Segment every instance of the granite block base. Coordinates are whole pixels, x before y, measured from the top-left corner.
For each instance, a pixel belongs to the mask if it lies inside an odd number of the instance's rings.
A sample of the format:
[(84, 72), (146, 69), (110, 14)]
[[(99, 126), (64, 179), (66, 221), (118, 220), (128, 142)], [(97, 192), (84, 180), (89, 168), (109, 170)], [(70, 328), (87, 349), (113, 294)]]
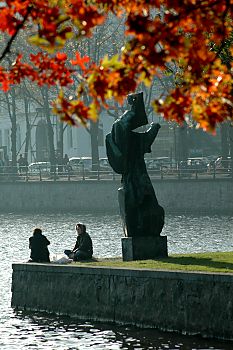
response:
[(167, 237), (165, 236), (153, 237), (155, 236), (148, 236), (146, 237), (141, 236), (137, 237), (125, 237), (121, 239), (122, 245), (122, 253), (123, 261), (143, 260), (160, 258), (168, 256), (167, 245)]

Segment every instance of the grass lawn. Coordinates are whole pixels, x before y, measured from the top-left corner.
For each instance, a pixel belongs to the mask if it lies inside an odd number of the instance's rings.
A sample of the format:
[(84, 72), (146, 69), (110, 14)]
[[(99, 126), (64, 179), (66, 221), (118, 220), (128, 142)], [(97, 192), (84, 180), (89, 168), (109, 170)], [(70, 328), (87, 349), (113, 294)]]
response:
[(233, 252), (208, 252), (206, 253), (178, 254), (171, 255), (167, 258), (163, 258), (156, 260), (147, 260), (124, 262), (123, 263), (122, 258), (116, 258), (96, 259), (96, 261), (82, 262), (78, 262), (72, 263), (78, 266), (93, 266), (98, 267), (102, 266), (106, 267), (127, 268), (131, 269), (132, 268), (163, 270), (195, 271), (210, 272), (233, 273)]

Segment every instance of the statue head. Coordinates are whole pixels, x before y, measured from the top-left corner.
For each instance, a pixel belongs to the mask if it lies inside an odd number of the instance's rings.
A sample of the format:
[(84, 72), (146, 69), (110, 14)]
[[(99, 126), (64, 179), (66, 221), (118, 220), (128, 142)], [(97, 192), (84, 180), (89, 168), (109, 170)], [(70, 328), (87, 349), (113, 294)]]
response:
[(135, 114), (131, 121), (132, 130), (144, 125), (148, 124), (148, 121), (147, 116), (145, 111), (145, 107), (143, 97), (143, 92), (138, 92), (140, 93), (133, 93), (128, 95), (127, 97), (127, 101), (130, 106), (132, 111), (136, 113)]

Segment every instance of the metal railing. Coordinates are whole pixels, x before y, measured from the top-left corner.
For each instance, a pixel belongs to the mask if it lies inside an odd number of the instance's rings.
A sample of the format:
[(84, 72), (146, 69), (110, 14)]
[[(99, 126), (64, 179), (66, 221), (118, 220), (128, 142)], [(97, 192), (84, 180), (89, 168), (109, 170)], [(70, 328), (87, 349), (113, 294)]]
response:
[[(43, 168), (39, 168), (33, 171), (32, 171), (26, 166), (17, 167), (7, 166), (0, 166), (0, 182), (9, 181), (15, 182), (20, 181), (30, 182), (37, 181), (77, 181), (94, 180), (98, 181), (107, 180), (120, 180), (121, 175), (115, 173), (111, 168), (102, 170), (103, 169), (91, 170), (83, 168), (75, 170), (61, 166)], [(229, 162), (223, 166), (217, 166), (214, 165), (207, 167), (194, 166), (190, 167), (182, 167), (178, 164), (172, 166), (162, 165), (156, 169), (147, 169), (149, 175), (152, 180), (155, 179), (166, 180), (171, 179), (184, 180), (200, 180), (204, 179), (208, 180), (223, 179), (233, 179), (231, 164)]]

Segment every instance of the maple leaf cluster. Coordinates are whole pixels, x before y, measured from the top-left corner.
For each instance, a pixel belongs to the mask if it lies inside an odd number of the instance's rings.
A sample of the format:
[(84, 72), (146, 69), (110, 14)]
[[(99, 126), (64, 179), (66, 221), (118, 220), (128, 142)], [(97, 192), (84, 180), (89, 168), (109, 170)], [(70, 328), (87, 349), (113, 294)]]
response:
[(0, 67), (0, 84), (2, 88), (5, 92), (9, 90), (11, 84), (19, 84), (23, 79), (27, 78), (33, 81), (37, 82), (38, 85), (41, 86), (45, 84), (52, 86), (58, 84), (61, 86), (66, 86), (73, 83), (73, 80), (71, 76), (73, 72), (72, 68), (67, 68), (66, 64), (67, 58), (66, 54), (62, 53), (57, 53), (53, 59), (50, 58), (47, 53), (40, 53), (33, 55), (32, 53), (30, 56), (30, 64), (28, 63), (22, 62), (22, 54), (18, 55), (14, 63), (13, 63), (8, 71), (4, 70), (3, 67)]
[[(28, 39), (30, 44), (40, 48), (40, 52), (27, 58), (20, 53), (13, 65), (7, 68), (3, 64), (0, 68), (0, 85), (5, 92), (13, 84), (19, 84), (25, 77), (41, 85), (46, 84), (50, 86), (57, 85), (66, 90), (73, 84), (75, 73), (82, 77), (75, 97), (68, 99), (62, 90), (54, 104), (54, 111), (70, 124), (84, 123), (89, 119), (96, 119), (102, 105), (108, 106), (108, 102), (113, 98), (122, 103), (128, 93), (135, 91), (140, 84), (150, 85), (156, 76), (160, 76), (175, 62), (178, 67), (175, 77), (176, 84), (165, 99), (153, 100), (153, 107), (167, 119), (182, 123), (188, 116), (193, 118), (199, 126), (208, 131), (214, 131), (217, 124), (229, 120), (233, 121), (232, 80), (233, 61), (228, 58), (232, 56), (232, 26), (233, 0), (140, 0), (48, 0), (7, 0), (1, 5), (0, 18), (0, 31), (8, 33), (9, 40), (0, 58), (2, 62), (10, 53), (11, 45), (20, 30), (27, 29), (28, 24), (33, 27), (33, 33)], [(112, 13), (116, 16), (125, 20), (125, 35), (127, 39), (121, 53), (112, 57), (105, 56), (97, 63), (77, 52), (72, 59), (61, 51), (69, 40), (82, 40), (82, 38), (91, 37), (95, 27), (102, 25), (107, 17), (108, 13)], [(89, 105), (84, 103), (86, 93), (92, 98)], [(227, 42), (227, 64), (222, 58)]]

